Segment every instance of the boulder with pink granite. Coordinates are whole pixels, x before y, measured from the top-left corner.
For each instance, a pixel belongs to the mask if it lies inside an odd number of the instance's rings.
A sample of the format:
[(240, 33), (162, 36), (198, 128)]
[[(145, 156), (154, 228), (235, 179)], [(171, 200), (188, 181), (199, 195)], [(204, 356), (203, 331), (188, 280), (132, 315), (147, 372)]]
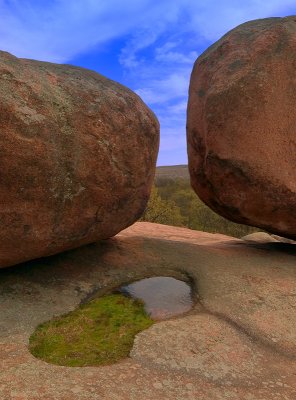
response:
[(233, 221), (262, 228), (270, 232), (296, 240), (296, 47), (296, 16), (283, 18), (270, 18), (248, 22), (239, 26), (228, 33), (201, 55), (196, 61), (192, 73), (189, 93), (187, 131), (189, 164), (192, 186), (200, 198), (216, 212)]
[(112, 236), (136, 221), (146, 206), (154, 176), (159, 140), (159, 125), (155, 116), (135, 93), (121, 85), (95, 72), (76, 67), (16, 58), (8, 53), (0, 52), (0, 246), (0, 268), (31, 259), (46, 256)]

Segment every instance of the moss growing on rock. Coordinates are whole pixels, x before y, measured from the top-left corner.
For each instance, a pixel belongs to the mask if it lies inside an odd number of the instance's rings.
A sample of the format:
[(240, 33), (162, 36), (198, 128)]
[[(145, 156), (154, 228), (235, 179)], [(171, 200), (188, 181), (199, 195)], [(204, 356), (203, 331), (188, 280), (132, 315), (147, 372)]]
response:
[(112, 294), (94, 300), (63, 316), (58, 317), (48, 322), (41, 324), (30, 337), (29, 348), (32, 354), (36, 357), (53, 364), (67, 366), (90, 366), (110, 364), (116, 362), (129, 355), (136, 334), (152, 325), (154, 321), (145, 313), (143, 304), (138, 301), (119, 294)]

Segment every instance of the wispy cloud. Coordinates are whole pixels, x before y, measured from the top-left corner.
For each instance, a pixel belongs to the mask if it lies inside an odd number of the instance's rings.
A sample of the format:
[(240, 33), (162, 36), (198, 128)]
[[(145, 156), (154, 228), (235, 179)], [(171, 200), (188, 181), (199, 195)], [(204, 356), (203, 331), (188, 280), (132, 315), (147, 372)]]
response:
[(0, 32), (0, 48), (11, 52), (20, 56), (60, 62), (67, 61), (76, 55), (93, 47), (141, 28), (156, 15), (160, 13), (159, 6), (154, 4), (151, 0), (129, 0), (125, 2), (117, 0), (57, 0), (45, 2), (36, 0), (0, 0), (0, 15), (1, 19)]
[(137, 81), (132, 84), (137, 93), (151, 106), (158, 116), (161, 126), (161, 143), (159, 161), (160, 165), (166, 164), (170, 153), (170, 164), (187, 162), (186, 141), (186, 109), (189, 80), (193, 63), (198, 56), (198, 50), (203, 49), (219, 38), (229, 30), (242, 23), (252, 19), (274, 16), (283, 16), (292, 11), (291, 7), (296, 10), (295, 0), (272, 0), (268, 2), (257, 0), (249, 0), (241, 4), (235, 0), (223, 0), (218, 3), (216, 0), (206, 0), (202, 1), (190, 0), (177, 1), (179, 8), (175, 19), (170, 21), (166, 28), (149, 34), (150, 30), (143, 30), (128, 40), (121, 53), (120, 59), (123, 66), (133, 74), (137, 74)]
[(120, 38), (125, 41), (118, 55), (119, 64), (124, 71), (125, 83), (132, 88), (153, 108), (161, 122), (161, 139), (160, 164), (166, 163), (171, 156), (171, 163), (186, 162), (185, 119), (188, 85), (192, 65), (201, 50), (237, 25), (251, 19), (296, 13), (295, 0), (246, 0), (242, 3), (235, 0), (164, 0), (125, 0), (55, 0), (48, 1), (32, 0), (0, 0), (0, 49), (8, 51), (20, 57), (33, 58), (56, 62), (69, 62), (80, 54), (93, 51), (100, 52), (100, 46), (112, 45), (112, 40)]
[(150, 80), (145, 88), (136, 89), (136, 91), (147, 103), (152, 104), (160, 104), (164, 103), (169, 102), (173, 99), (183, 97), (187, 95), (188, 88), (189, 76), (191, 68), (185, 68), (180, 70), (158, 79)]
[(294, 0), (271, 0), (267, 1), (261, 0), (247, 0), (243, 2), (239, 2), (236, 0), (225, 0), (218, 2), (215, 0), (195, 1), (187, 0), (187, 9), (191, 17), (190, 28), (199, 35), (210, 41), (215, 41), (229, 30), (240, 24), (249, 20), (269, 17), (272, 16), (283, 16), (296, 11), (296, 5)]
[(179, 51), (174, 50), (181, 44), (181, 43), (180, 39), (178, 42), (168, 42), (164, 45), (155, 49), (155, 61), (159, 62), (160, 63), (175, 63), (188, 64), (192, 65), (192, 64), (195, 60), (196, 59), (198, 54), (197, 51), (192, 50), (185, 54)]
[[(123, 52), (126, 56), (125, 61), (130, 57), (135, 60), (138, 51), (156, 42), (158, 37), (167, 31), (171, 31), (173, 27), (177, 33), (190, 32), (193, 36), (201, 36), (208, 40), (215, 40), (232, 27), (247, 20), (274, 15), (283, 15), (285, 11), (292, 12), (294, 7), (296, 12), (295, 0), (248, 0), (241, 2), (234, 0), (180, 0), (171, 1), (165, 0), (158, 2), (151, 0), (127, 0), (123, 2), (119, 0), (54, 0), (50, 1), (30, 0), (0, 0), (0, 47), (19, 55), (54, 60), (65, 61), (92, 47), (123, 35), (130, 35), (134, 36), (129, 40), (129, 53), (126, 48)], [(173, 60), (178, 55), (167, 51), (167, 56)]]

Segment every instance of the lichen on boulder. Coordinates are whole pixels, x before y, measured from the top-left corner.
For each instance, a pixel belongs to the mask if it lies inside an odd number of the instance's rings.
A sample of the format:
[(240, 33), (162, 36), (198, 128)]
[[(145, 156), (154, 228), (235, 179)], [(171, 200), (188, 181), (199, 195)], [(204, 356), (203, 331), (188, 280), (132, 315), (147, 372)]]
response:
[(17, 58), (5, 52), (0, 52), (0, 251), (0, 268), (35, 258), (46, 256), (112, 236), (136, 221), (145, 208), (153, 181), (159, 142), (159, 125), (155, 116), (135, 93), (121, 85), (95, 72), (69, 65), (61, 65)]
[(213, 210), (232, 221), (258, 227), (281, 236), (296, 239), (296, 86), (296, 16), (283, 18), (271, 18), (252, 21), (241, 25), (229, 32), (207, 50), (196, 60), (191, 77), (189, 93), (187, 127), (189, 166), (192, 185), (199, 197)]

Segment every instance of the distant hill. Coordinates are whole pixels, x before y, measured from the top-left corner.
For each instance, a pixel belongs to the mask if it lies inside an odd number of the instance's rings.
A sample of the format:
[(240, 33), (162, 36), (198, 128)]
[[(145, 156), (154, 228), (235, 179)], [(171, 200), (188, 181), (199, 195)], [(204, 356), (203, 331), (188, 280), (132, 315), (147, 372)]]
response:
[(156, 168), (156, 175), (155, 177), (156, 181), (163, 179), (168, 179), (166, 178), (172, 179), (181, 178), (189, 181), (190, 177), (189, 178), (188, 166), (186, 165), (175, 165), (171, 166), (160, 166)]

